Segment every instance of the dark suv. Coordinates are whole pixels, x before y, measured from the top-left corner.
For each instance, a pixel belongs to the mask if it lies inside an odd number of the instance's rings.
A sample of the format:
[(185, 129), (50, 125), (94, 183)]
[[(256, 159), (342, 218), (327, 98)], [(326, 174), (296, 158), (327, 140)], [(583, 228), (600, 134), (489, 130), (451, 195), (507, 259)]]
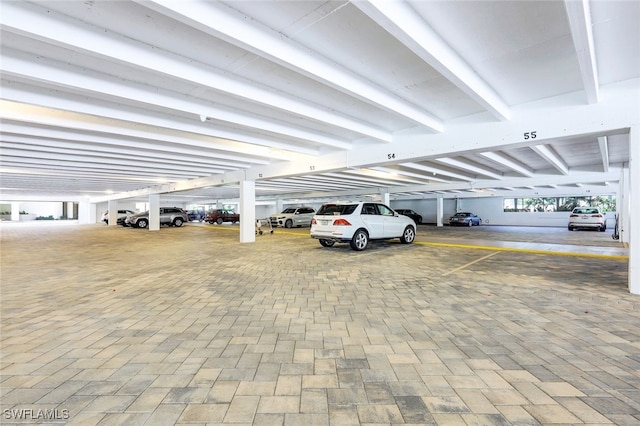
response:
[[(183, 225), (183, 223), (188, 221), (187, 213), (182, 209), (175, 207), (162, 207), (160, 210), (160, 224), (179, 227)], [(128, 216), (125, 220), (124, 225), (128, 225), (139, 228), (147, 228), (149, 224), (149, 211)]]
[(215, 209), (217, 210), (212, 210), (208, 212), (204, 220), (211, 224), (218, 223), (216, 224), (221, 224), (224, 222), (230, 222), (235, 223), (240, 221), (240, 215), (231, 211), (227, 211), (222, 209)]
[(413, 210), (409, 209), (393, 209), (399, 214), (404, 215), (412, 218), (416, 224), (421, 224), (422, 222), (422, 216), (418, 213)]

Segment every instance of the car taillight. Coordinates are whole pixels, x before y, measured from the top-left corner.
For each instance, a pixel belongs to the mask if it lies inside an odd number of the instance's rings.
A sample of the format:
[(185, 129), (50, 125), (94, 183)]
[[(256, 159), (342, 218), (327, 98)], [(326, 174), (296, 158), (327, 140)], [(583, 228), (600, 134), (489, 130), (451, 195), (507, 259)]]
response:
[(600, 214), (594, 214), (590, 216), (593, 217), (601, 218), (603, 216)]
[(313, 225), (317, 224), (316, 219), (314, 218), (312, 218), (311, 224)]
[(333, 223), (334, 226), (351, 226), (351, 225), (346, 219), (342, 219), (336, 219)]
[(579, 217), (579, 215), (575, 214), (571, 214), (570, 217)]

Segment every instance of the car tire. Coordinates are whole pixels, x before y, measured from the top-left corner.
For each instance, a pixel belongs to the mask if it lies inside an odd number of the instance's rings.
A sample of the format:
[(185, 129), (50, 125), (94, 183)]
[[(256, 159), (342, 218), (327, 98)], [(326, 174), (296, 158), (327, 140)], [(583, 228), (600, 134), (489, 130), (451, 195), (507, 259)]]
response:
[(599, 228), (600, 233), (601, 232), (605, 232), (606, 230), (606, 225), (603, 225), (603, 226)]
[(335, 243), (334, 241), (330, 240), (323, 239), (319, 239), (320, 244), (324, 247), (332, 247)]
[(135, 224), (137, 228), (147, 228), (148, 226), (148, 221), (145, 219), (139, 219)]
[(568, 227), (568, 231), (573, 231), (573, 227), (569, 226)]
[(468, 225), (470, 227), (474, 226), (473, 225), (473, 220), (469, 220)]
[(218, 225), (222, 225), (224, 221), (222, 218), (218, 218), (216, 221), (216, 222)]
[(182, 226), (184, 221), (183, 220), (182, 218), (175, 218), (173, 222), (173, 225), (176, 227), (180, 227)]
[(407, 226), (404, 231), (402, 236), (400, 238), (401, 243), (406, 244), (411, 244), (415, 239), (415, 231), (413, 227), (411, 226)]
[(367, 232), (362, 229), (356, 231), (351, 240), (350, 243), (351, 248), (356, 251), (360, 251), (364, 250), (367, 246), (369, 238)]
[(286, 229), (287, 228), (291, 228), (293, 227), (293, 223), (291, 219), (287, 219), (289, 220), (286, 220), (284, 225)]

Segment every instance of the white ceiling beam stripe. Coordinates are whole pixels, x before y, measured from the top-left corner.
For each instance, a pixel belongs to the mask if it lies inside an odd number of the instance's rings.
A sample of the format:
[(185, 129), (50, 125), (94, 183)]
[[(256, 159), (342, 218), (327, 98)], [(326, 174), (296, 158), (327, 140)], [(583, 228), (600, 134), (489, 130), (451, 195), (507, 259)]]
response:
[(427, 183), (425, 178), (417, 179), (406, 178), (396, 173), (381, 172), (371, 168), (372, 169), (349, 170), (345, 170), (345, 173), (354, 174), (370, 177), (376, 179), (380, 179), (389, 181), (396, 185), (413, 183), (417, 184), (422, 183)]
[(455, 158), (442, 157), (434, 160), (451, 166), (459, 169), (466, 170), (485, 176), (500, 180), (504, 178), (501, 174), (496, 173), (483, 167), (478, 166), (474, 165), (467, 161), (454, 159)]
[(147, 7), (253, 53), (285, 67), (293, 70), (348, 94), (353, 95), (364, 101), (405, 117), (438, 132), (444, 131), (442, 121), (410, 104), (384, 91), (357, 75), (322, 57), (315, 52), (270, 29), (229, 7), (208, 1), (194, 0), (187, 2), (177, 2), (173, 0), (144, 0), (138, 2)]
[(501, 164), (513, 170), (522, 175), (530, 177), (534, 176), (533, 170), (523, 165), (518, 163), (504, 154), (496, 152), (481, 152), (480, 155), (499, 164)]
[(589, 0), (565, 0), (564, 2), (571, 32), (574, 44), (580, 67), (584, 88), (587, 98), (588, 103), (592, 104), (598, 102), (599, 98), (599, 85), (594, 43), (593, 38), (591, 17), (589, 4)]
[[(235, 155), (243, 154), (247, 156), (268, 158), (278, 156), (277, 152), (267, 147), (255, 146), (249, 146), (232, 141), (175, 131), (164, 128), (152, 128), (148, 126), (137, 126), (133, 123), (110, 119), (98, 120), (94, 117), (88, 115), (64, 111), (55, 110), (0, 100), (0, 119), (50, 126), (56, 128), (66, 128), (78, 131), (95, 132), (106, 134), (114, 134), (134, 138), (138, 138), (158, 142), (172, 143), (177, 146), (184, 145), (191, 146), (202, 144), (209, 148), (227, 152), (231, 151)], [(249, 161), (244, 158), (240, 161)]]
[[(46, 153), (5, 148), (0, 148), (0, 153), (4, 161), (8, 161), (25, 165), (32, 164), (37, 164), (68, 165), (71, 169), (85, 166), (89, 168), (98, 167), (113, 167), (113, 161), (109, 161), (109, 158), (103, 157), (87, 157), (79, 161), (77, 156), (70, 154), (48, 152)], [(183, 167), (172, 164), (151, 163), (143, 160), (125, 160), (119, 159), (118, 164), (119, 170), (148, 171), (166, 176), (175, 174), (192, 178), (225, 172), (223, 170), (208, 170), (195, 168)], [(28, 152), (29, 157), (24, 156)]]
[[(3, 133), (15, 137), (22, 137), (43, 140), (54, 146), (65, 146), (62, 140), (73, 146), (84, 146), (89, 145), (91, 149), (101, 146), (111, 149), (127, 151), (135, 151), (164, 153), (169, 158), (176, 156), (177, 147), (170, 144), (162, 144), (142, 141), (134, 139), (114, 138), (93, 133), (87, 133), (73, 132), (56, 128), (30, 126), (6, 120), (2, 123)], [(256, 164), (266, 164), (270, 162), (263, 158), (256, 158), (233, 156), (219, 153), (202, 146), (179, 146), (180, 155), (195, 157), (219, 167), (226, 166), (234, 169), (241, 168), (246, 168)]]
[(401, 175), (402, 176), (407, 176), (416, 178), (422, 181), (431, 181), (446, 182), (450, 182), (450, 180), (440, 178), (436, 177), (432, 174), (426, 175), (412, 172), (404, 171), (399, 169), (386, 167), (381, 167), (375, 166), (377, 167), (371, 167), (372, 170), (376, 170), (384, 173)]
[[(237, 166), (231, 166), (209, 161), (204, 156), (186, 156), (181, 153), (176, 153), (172, 156), (168, 156), (151, 150), (144, 151), (118, 148), (114, 146), (80, 145), (74, 143), (47, 139), (45, 140), (13, 135), (4, 135), (4, 139), (0, 144), (2, 147), (49, 152), (65, 152), (90, 156), (95, 154), (111, 156), (114, 160), (117, 158), (138, 158), (149, 159), (150, 162), (167, 162), (173, 164), (193, 165), (218, 169), (226, 171), (231, 170), (237, 170)], [(250, 167), (250, 164), (246, 164), (245, 167)]]
[(569, 169), (566, 163), (550, 148), (546, 145), (537, 145), (530, 148), (537, 153), (545, 160), (564, 175), (569, 175)]
[[(390, 194), (415, 192), (420, 193), (426, 198), (430, 197), (445, 196), (445, 198), (457, 198), (465, 196), (476, 197), (480, 195), (479, 191), (484, 191), (487, 196), (499, 194), (496, 189), (496, 182), (492, 180), (479, 180), (481, 181), (467, 182), (437, 183), (406, 186), (387, 186), (381, 185), (376, 188), (366, 188), (332, 192), (328, 191), (298, 192), (278, 195), (284, 198), (337, 198), (344, 197), (352, 199), (359, 195), (378, 195), (382, 192), (389, 192)], [(605, 178), (615, 181), (618, 177), (619, 171), (614, 171), (606, 174), (598, 173), (587, 173), (569, 176), (563, 176), (549, 175), (536, 177), (536, 184), (540, 181), (540, 187), (551, 184), (572, 185), (577, 181), (581, 181), (592, 184), (598, 184)], [(530, 186), (532, 178), (522, 177), (499, 182), (515, 188), (517, 195), (533, 194), (534, 191), (540, 191), (539, 187)], [(615, 192), (615, 188), (609, 188), (597, 190), (595, 186), (585, 187), (593, 194), (610, 194)], [(553, 191), (557, 195), (576, 195), (575, 190), (559, 188), (556, 190), (546, 189), (545, 194)], [(504, 196), (515, 196), (508, 187), (504, 192)], [(522, 188), (527, 188), (525, 192)]]
[(195, 63), (176, 54), (151, 48), (143, 43), (97, 28), (52, 11), (43, 14), (38, 6), (21, 2), (3, 2), (0, 20), (3, 30), (12, 32), (76, 50), (82, 50), (91, 55), (96, 55), (130, 65), (198, 84), (205, 87), (311, 119), (345, 129), (389, 143), (392, 138), (391, 134), (360, 121), (327, 110), (295, 98), (277, 93), (258, 87), (259, 83), (234, 79), (212, 67)]
[(510, 118), (510, 109), (497, 93), (466, 64), (463, 59), (444, 42), (408, 4), (399, 1), (377, 0), (354, 1), (353, 4), (410, 49), (417, 55), (498, 119), (505, 120)]
[(405, 163), (401, 163), (400, 166), (402, 166), (413, 169), (428, 172), (435, 176), (438, 174), (451, 177), (457, 179), (465, 181), (469, 181), (474, 180), (474, 178), (450, 171), (436, 167), (428, 166), (421, 164), (409, 162)]
[(97, 161), (101, 159), (111, 164), (129, 164), (133, 161), (140, 161), (161, 167), (166, 164), (177, 170), (182, 168), (186, 171), (192, 171), (201, 174), (207, 174), (222, 173), (231, 169), (220, 168), (210, 164), (203, 163), (199, 161), (188, 161), (177, 156), (173, 159), (164, 157), (159, 157), (150, 153), (145, 153), (117, 152), (111, 149), (82, 149), (75, 147), (67, 147), (63, 148), (57, 147), (30, 144), (22, 142), (12, 143), (13, 138), (8, 138), (0, 142), (0, 151), (13, 150), (16, 156), (21, 151), (30, 155), (46, 155), (50, 153), (65, 154), (77, 159), (80, 154), (83, 159)]
[[(117, 102), (123, 99), (145, 106), (161, 107), (171, 111), (180, 111), (195, 117), (199, 114), (217, 120), (241, 125), (257, 132), (269, 132), (341, 149), (351, 149), (351, 143), (297, 128), (291, 125), (286, 125), (214, 106), (187, 96), (160, 90), (150, 91), (144, 86), (87, 70), (77, 70), (65, 64), (46, 64), (42, 62), (35, 63), (24, 58), (18, 53), (5, 49), (0, 64), (0, 72), (5, 78), (15, 75), (38, 82), (102, 95)], [(198, 125), (178, 125), (175, 120), (159, 122), (157, 118), (142, 114), (133, 114), (129, 111), (118, 115), (116, 111), (101, 110), (96, 106), (81, 102), (72, 103), (68, 94), (55, 96), (48, 91), (31, 87), (28, 92), (15, 83), (3, 82), (3, 99), (20, 100), (43, 106), (54, 107), (93, 114), (100, 114), (114, 118), (134, 120), (145, 124), (160, 125), (178, 130), (184, 130), (254, 144), (277, 147), (282, 149), (314, 155), (316, 152), (280, 142), (274, 138), (263, 140), (238, 133), (232, 133), (208, 126), (194, 120)]]
[(608, 142), (608, 138), (605, 136), (596, 138), (598, 139), (598, 144), (602, 160), (603, 171), (608, 173), (609, 169), (609, 165), (610, 161), (609, 159)]
[(369, 185), (388, 186), (394, 186), (399, 185), (398, 183), (393, 181), (379, 178), (375, 177), (362, 173), (354, 173), (358, 171), (352, 170), (345, 170), (339, 173), (330, 173), (327, 175), (333, 176), (340, 177), (346, 181), (352, 181), (361, 182), (365, 183)]
[[(14, 84), (3, 87), (3, 98), (9, 101), (18, 101), (45, 108), (58, 109), (75, 113), (89, 115), (106, 119), (112, 119), (137, 125), (167, 129), (172, 131), (191, 134), (214, 139), (218, 144), (233, 147), (239, 152), (250, 150), (254, 147), (272, 148), (290, 151), (295, 154), (310, 155), (318, 155), (318, 150), (295, 146), (289, 143), (281, 143), (282, 139), (262, 135), (258, 137), (245, 133), (229, 131), (222, 127), (216, 126), (208, 126), (198, 121), (189, 122), (185, 120), (180, 121), (178, 115), (171, 119), (163, 118), (158, 114), (142, 112), (143, 109), (128, 108), (120, 104), (119, 107), (111, 107), (106, 103), (100, 106), (96, 101), (90, 105), (84, 102), (78, 97), (62, 92), (35, 88), (31, 91), (25, 91), (18, 88)], [(290, 157), (279, 154), (273, 155), (282, 159), (289, 159)], [(255, 134), (259, 134), (259, 129), (254, 129)], [(352, 145), (346, 145), (349, 149)], [(241, 145), (246, 144), (250, 146)]]
[[(605, 181), (617, 181), (619, 178), (619, 170), (603, 174), (599, 172), (585, 173), (576, 173), (568, 176), (552, 175), (542, 175), (536, 176), (535, 187), (531, 186), (533, 182), (529, 177), (511, 178), (500, 181), (500, 187), (504, 186), (517, 188), (528, 187), (532, 188), (556, 184), (557, 185), (568, 185), (580, 182), (587, 184), (596, 184)], [(393, 192), (438, 191), (445, 191), (460, 190), (467, 191), (473, 189), (478, 190), (495, 188), (497, 183), (493, 180), (478, 180), (473, 182), (436, 183), (425, 185), (415, 185), (393, 188)], [(572, 190), (566, 190), (569, 195)]]

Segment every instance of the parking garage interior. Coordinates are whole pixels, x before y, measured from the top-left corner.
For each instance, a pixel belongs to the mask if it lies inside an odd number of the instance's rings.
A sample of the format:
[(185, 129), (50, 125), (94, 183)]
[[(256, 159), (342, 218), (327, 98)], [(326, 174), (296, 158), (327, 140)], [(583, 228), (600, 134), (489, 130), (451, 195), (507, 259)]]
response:
[[(640, 170), (640, 2), (591, 0), (489, 2), (412, 1), (345, 1), (272, 2), (53, 1), (3, 2), (0, 12), (0, 294), (0, 403), (2, 424), (290, 425), (457, 424), (637, 424), (640, 420), (640, 228), (636, 224)], [(318, 207), (334, 201), (371, 201), (418, 212), (423, 218), (412, 245), (393, 240), (373, 241), (360, 253), (343, 244), (322, 248), (305, 227), (257, 233), (257, 224), (290, 206)], [(158, 208), (229, 209), (240, 214), (240, 223), (188, 222), (179, 227), (159, 225)], [(602, 205), (607, 230), (567, 230), (568, 205)], [(115, 225), (119, 209), (150, 213), (147, 230)], [(449, 216), (468, 211), (483, 218), (479, 226), (449, 227)]]

